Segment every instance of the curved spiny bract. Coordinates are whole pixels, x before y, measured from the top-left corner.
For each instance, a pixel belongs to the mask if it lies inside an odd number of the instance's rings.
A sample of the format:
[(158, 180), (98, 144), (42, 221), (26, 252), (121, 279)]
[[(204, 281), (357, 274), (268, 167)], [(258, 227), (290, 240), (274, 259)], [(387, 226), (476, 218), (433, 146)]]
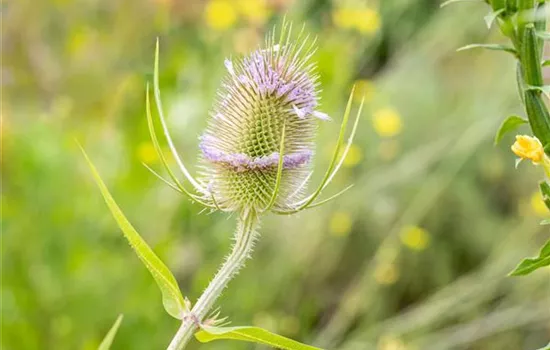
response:
[[(291, 198), (308, 176), (314, 148), (314, 139), (319, 119), (329, 119), (327, 115), (318, 111), (318, 76), (310, 59), (314, 51), (312, 41), (300, 37), (292, 41), (287, 27), (283, 27), (279, 43), (275, 43), (272, 35), (267, 41), (265, 48), (261, 48), (240, 60), (226, 60), (225, 65), (228, 72), (221, 86), (207, 129), (200, 139), (201, 157), (201, 177), (221, 209), (228, 211), (240, 211), (246, 208), (260, 212), (267, 208), (278, 210), (289, 208)], [(282, 166), (281, 179), (277, 182), (278, 166)]]

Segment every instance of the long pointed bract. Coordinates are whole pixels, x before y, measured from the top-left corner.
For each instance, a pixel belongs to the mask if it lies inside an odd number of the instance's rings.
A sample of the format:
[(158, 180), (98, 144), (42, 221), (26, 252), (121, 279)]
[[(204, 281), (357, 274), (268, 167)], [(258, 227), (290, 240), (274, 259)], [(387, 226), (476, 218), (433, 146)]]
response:
[(171, 137), (164, 117), (161, 99), (160, 95), (159, 80), (159, 42), (157, 38), (155, 54), (154, 73), (154, 90), (155, 100), (158, 112), (159, 118), (161, 122), (163, 129), (165, 137), (172, 153), (180, 169), (188, 180), (199, 192), (203, 193), (207, 193), (206, 189), (199, 184), (193, 177), (189, 172), (183, 163), (176, 150)]
[[(196, 201), (205, 206), (212, 207), (212, 206), (205, 202), (201, 200), (199, 196), (193, 194), (186, 189), (181, 183), (175, 175), (168, 164), (163, 152), (157, 139), (153, 121), (151, 116), (149, 94), (149, 84), (147, 84), (146, 91), (146, 113), (149, 131), (152, 143), (163, 165), (168, 173), (170, 177), (174, 182), (180, 193), (187, 195), (191, 200)], [(152, 172), (162, 180), (166, 182), (166, 180), (161, 177), (154, 171)], [(171, 184), (167, 182), (169, 185)]]
[[(307, 208), (318, 196), (325, 187), (329, 180), (334, 176), (333, 171), (335, 168), (339, 153), (342, 146), (346, 128), (349, 118), (355, 87), (353, 87), (349, 98), (347, 104), (340, 130), (336, 148), (335, 149), (331, 162), (321, 182), (315, 191), (311, 195), (300, 201), (295, 204), (298, 206), (291, 210), (282, 212), (282, 213), (287, 214), (295, 213)], [(349, 144), (352, 140), (350, 137)], [(359, 115), (356, 117), (359, 118)]]

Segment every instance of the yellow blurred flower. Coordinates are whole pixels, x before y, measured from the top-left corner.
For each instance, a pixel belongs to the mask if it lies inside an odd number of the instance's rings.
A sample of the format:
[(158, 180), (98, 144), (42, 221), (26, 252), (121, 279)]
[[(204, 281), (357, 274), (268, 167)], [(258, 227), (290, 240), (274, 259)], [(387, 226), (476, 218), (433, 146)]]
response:
[(156, 3), (161, 6), (165, 6), (167, 7), (171, 5), (172, 5), (173, 1), (174, 0), (152, 0)]
[(356, 20), (356, 28), (360, 33), (365, 34), (372, 34), (378, 31), (381, 23), (379, 14), (375, 9), (367, 8), (359, 11)]
[(388, 336), (383, 336), (378, 343), (377, 349), (380, 350), (406, 350), (406, 347), (404, 343), (399, 339), (394, 337)]
[(550, 213), (543, 200), (541, 193), (537, 191), (533, 193), (530, 199), (530, 203), (532, 211), (538, 216), (546, 218)]
[(340, 8), (333, 11), (332, 16), (333, 23), (338, 27), (345, 29), (350, 29), (354, 27), (355, 23), (355, 19), (354, 12), (352, 9), (344, 8)]
[(260, 25), (264, 24), (270, 15), (270, 10), (267, 5), (266, 0), (238, 0), (238, 9), (241, 15), (249, 21), (255, 24)]
[(430, 241), (430, 237), (427, 231), (422, 228), (415, 226), (407, 226), (402, 229), (400, 235), (401, 242), (410, 249), (419, 251), (425, 249), (429, 245)]
[(361, 102), (364, 96), (366, 102), (371, 101), (374, 95), (375, 90), (374, 85), (371, 81), (363, 79), (362, 80), (358, 80), (355, 82), (355, 86), (354, 99), (356, 102)]
[(392, 263), (381, 263), (376, 266), (374, 273), (374, 277), (377, 283), (384, 285), (390, 285), (395, 283), (399, 278), (399, 272), (398, 268), (395, 263), (391, 262)]
[(85, 53), (87, 49), (91, 46), (92, 35), (89, 29), (82, 27), (71, 31), (67, 42), (66, 43), (66, 48), (70, 55), (74, 56), (78, 56), (80, 54)]
[(229, 0), (210, 0), (207, 4), (205, 8), (205, 20), (207, 25), (212, 28), (216, 30), (224, 30), (229, 28), (233, 26), (237, 20), (237, 10), (234, 2)]
[(349, 234), (351, 230), (353, 222), (351, 217), (349, 213), (345, 212), (335, 212), (332, 216), (329, 223), (329, 229), (331, 233), (335, 236), (345, 236)]
[[(353, 144), (352, 144), (349, 149), (347, 154), (346, 157), (343, 162), (343, 166), (346, 167), (350, 168), (355, 166), (360, 163), (363, 157), (363, 154), (361, 150), (357, 145)], [(341, 152), (342, 154), (343, 152), (343, 148)]]
[(394, 109), (390, 107), (386, 107), (378, 110), (374, 112), (373, 117), (373, 126), (378, 135), (382, 137), (391, 137), (397, 135), (401, 132), (403, 126), (401, 118), (398, 112)]
[(543, 160), (544, 156), (544, 150), (542, 145), (540, 141), (535, 137), (524, 135), (517, 135), (515, 143), (511, 147), (512, 151), (519, 157), (522, 159), (530, 159), (533, 163), (538, 164)]
[(378, 12), (371, 8), (356, 9), (343, 7), (335, 9), (332, 14), (332, 19), (335, 26), (344, 29), (352, 29), (356, 30), (362, 34), (374, 34), (380, 27), (381, 20)]
[(275, 317), (271, 314), (266, 312), (257, 312), (253, 317), (253, 324), (256, 326), (268, 329), (275, 331), (277, 331), (277, 321)]
[(297, 317), (290, 315), (284, 315), (280, 317), (279, 321), (279, 325), (278, 329), (284, 334), (293, 335), (291, 334), (296, 334), (299, 332), (300, 328), (300, 323)]
[(155, 149), (152, 143), (150, 142), (142, 142), (138, 147), (136, 152), (137, 154), (137, 158), (143, 163), (150, 165), (150, 164), (154, 164), (157, 160), (157, 154)]

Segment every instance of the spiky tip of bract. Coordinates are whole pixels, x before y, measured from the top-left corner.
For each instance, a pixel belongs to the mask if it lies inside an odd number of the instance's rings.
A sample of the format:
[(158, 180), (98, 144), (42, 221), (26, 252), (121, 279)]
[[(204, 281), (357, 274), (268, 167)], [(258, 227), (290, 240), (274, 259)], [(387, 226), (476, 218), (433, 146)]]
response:
[(329, 119), (327, 115), (316, 110), (319, 104), (318, 91), (318, 77), (315, 64), (311, 62), (315, 42), (300, 34), (292, 41), (290, 26), (284, 26), (277, 41), (274, 35), (268, 36), (265, 47), (257, 50), (240, 60), (226, 59), (225, 65), (228, 72), (218, 93), (218, 97), (207, 129), (200, 139), (202, 166), (201, 174), (218, 206), (229, 211), (237, 211), (247, 208), (261, 211), (269, 205), (276, 187), (282, 137), (284, 132), (282, 171), (277, 196), (273, 204), (274, 208), (288, 208), (290, 199), (305, 179), (313, 156), (314, 142), (318, 119)]

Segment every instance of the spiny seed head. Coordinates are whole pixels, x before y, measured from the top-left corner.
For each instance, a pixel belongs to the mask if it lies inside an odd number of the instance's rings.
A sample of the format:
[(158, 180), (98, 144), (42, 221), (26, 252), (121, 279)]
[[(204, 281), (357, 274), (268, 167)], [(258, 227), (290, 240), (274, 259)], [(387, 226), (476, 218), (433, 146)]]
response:
[(266, 45), (240, 60), (225, 59), (227, 74), (222, 83), (207, 129), (200, 138), (202, 176), (217, 204), (224, 209), (231, 211), (250, 209), (261, 210), (268, 205), (276, 188), (281, 142), (283, 142), (282, 175), (274, 208), (288, 208), (291, 197), (305, 180), (313, 156), (314, 140), (318, 119), (329, 119), (327, 115), (316, 110), (319, 104), (317, 67), (310, 60), (314, 50), (314, 42), (300, 36), (294, 41), (290, 39), (290, 29), (284, 25), (277, 44), (272, 34), (266, 41)]

